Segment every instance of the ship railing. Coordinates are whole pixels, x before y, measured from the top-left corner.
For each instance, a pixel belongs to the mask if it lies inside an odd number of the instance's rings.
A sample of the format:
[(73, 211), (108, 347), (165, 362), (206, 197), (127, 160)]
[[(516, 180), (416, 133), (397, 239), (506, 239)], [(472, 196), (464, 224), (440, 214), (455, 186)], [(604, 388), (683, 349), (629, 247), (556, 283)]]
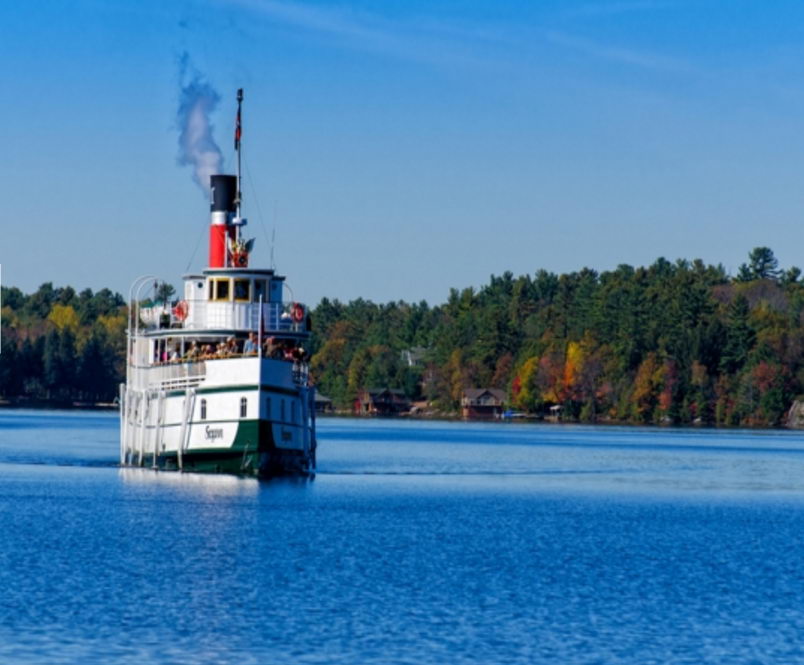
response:
[(293, 380), (296, 385), (303, 386), (309, 385), (309, 365), (306, 363), (295, 362), (293, 366), (292, 371)]
[[(208, 330), (259, 331), (261, 327), (265, 335), (302, 334), (307, 333), (307, 308), (300, 303), (288, 302), (277, 303), (219, 302), (198, 299), (185, 301), (187, 307), (175, 308), (171, 313), (170, 326), (192, 330)], [(180, 319), (175, 315), (178, 311), (184, 318)]]
[(206, 377), (206, 366), (204, 361), (198, 361), (164, 365), (131, 366), (130, 386), (138, 390), (152, 389), (168, 391), (173, 390), (181, 390), (198, 386)]

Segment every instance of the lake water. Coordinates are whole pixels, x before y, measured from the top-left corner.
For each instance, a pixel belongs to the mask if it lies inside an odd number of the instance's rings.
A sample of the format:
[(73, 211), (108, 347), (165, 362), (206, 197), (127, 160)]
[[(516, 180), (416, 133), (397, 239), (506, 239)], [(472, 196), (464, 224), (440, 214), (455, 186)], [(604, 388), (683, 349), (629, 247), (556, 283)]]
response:
[(319, 473), (314, 481), (274, 481), (117, 469), (118, 429), (116, 414), (0, 410), (0, 662), (17, 663), (528, 663), (595, 664), (804, 663), (804, 434), (792, 432), (686, 430), (320, 419)]

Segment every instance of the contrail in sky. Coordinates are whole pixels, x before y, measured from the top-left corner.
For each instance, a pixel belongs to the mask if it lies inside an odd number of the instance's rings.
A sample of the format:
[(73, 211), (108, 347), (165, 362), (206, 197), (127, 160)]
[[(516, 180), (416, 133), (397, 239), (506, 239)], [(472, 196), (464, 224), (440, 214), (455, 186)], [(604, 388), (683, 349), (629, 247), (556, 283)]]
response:
[(199, 72), (195, 71), (190, 64), (188, 54), (184, 53), (180, 60), (180, 83), (181, 87), (177, 115), (177, 124), (179, 131), (179, 146), (178, 163), (183, 166), (188, 165), (193, 168), (193, 179), (206, 195), (209, 191), (210, 175), (222, 172), (223, 156), (213, 137), (213, 127), (209, 118), (220, 100), (220, 96)]

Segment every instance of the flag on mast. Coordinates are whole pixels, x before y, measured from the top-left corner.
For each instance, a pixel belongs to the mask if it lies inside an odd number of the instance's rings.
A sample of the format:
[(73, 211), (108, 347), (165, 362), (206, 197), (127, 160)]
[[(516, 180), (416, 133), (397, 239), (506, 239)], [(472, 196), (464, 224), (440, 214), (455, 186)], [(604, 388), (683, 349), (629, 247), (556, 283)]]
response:
[(242, 133), (241, 122), (241, 114), (240, 105), (238, 105), (238, 110), (237, 110), (235, 131), (234, 142), (234, 146), (235, 150), (239, 150), (241, 138)]

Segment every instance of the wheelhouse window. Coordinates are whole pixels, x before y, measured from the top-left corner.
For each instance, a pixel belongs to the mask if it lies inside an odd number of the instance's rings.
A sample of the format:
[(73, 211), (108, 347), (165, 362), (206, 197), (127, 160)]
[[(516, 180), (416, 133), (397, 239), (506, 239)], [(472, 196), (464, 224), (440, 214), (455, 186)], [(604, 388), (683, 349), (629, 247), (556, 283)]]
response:
[(254, 302), (260, 302), (261, 299), (263, 303), (268, 301), (267, 292), (267, 287), (266, 280), (259, 279), (254, 281), (254, 285), (253, 298)]
[(207, 417), (207, 403), (206, 399), (202, 399), (200, 403), (200, 419), (204, 421)]
[(228, 301), (230, 292), (230, 280), (227, 278), (220, 278), (214, 280), (210, 283), (214, 285), (213, 300), (220, 301)]
[(247, 399), (246, 397), (242, 397), (240, 401), (240, 418), (244, 418), (247, 417)]
[(234, 279), (234, 297), (235, 301), (246, 302), (250, 301), (250, 280), (246, 279)]

